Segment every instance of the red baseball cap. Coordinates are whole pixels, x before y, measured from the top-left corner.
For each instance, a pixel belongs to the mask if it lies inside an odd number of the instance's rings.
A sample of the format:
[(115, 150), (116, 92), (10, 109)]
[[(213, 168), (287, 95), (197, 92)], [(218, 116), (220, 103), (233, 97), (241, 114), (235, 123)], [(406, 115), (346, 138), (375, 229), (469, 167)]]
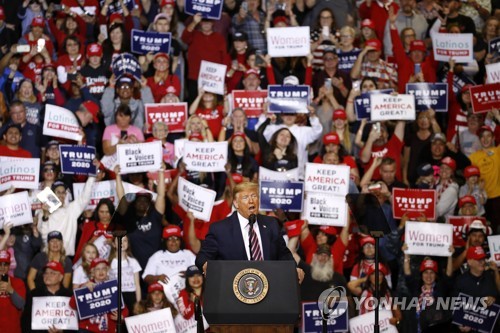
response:
[(466, 204), (470, 204), (468, 203), (475, 205), (477, 204), (475, 197), (470, 195), (465, 195), (459, 199), (458, 204), (459, 208), (461, 208)]
[(168, 5), (169, 5), (175, 6), (175, 0), (162, 0), (160, 6), (162, 7)]
[(163, 230), (162, 238), (164, 239), (168, 239), (168, 238), (173, 236), (181, 238), (182, 236), (181, 228), (175, 225), (170, 225), (166, 227)]
[(490, 126), (484, 125), (483, 126), (482, 125), (478, 131), (478, 136), (480, 137), (482, 136), (483, 132), (488, 131), (492, 133), (494, 133), (493, 129)]
[(1, 5), (0, 7), (0, 20), (5, 20), (5, 14), (4, 9)]
[(454, 171), (455, 171), (457, 166), (456, 167), (456, 162), (453, 158), (449, 157), (446, 157), (442, 159), (440, 163), (442, 166), (442, 164), (446, 165), (452, 169)]
[(464, 177), (467, 178), (471, 177), (472, 176), (480, 176), (480, 171), (478, 167), (471, 165), (469, 166), (467, 166), (464, 171)]
[(365, 46), (370, 46), (374, 48), (376, 52), (377, 51), (381, 51), (382, 50), (382, 46), (381, 42), (377, 39), (370, 39), (365, 42)]
[(260, 73), (255, 69), (250, 68), (250, 69), (247, 70), (244, 75), (244, 78), (246, 78), (251, 75), (252, 75), (252, 74), (257, 76), (258, 78)]
[(303, 223), (304, 225), (304, 220), (291, 220), (293, 221), (288, 221), (284, 223), (285, 229), (286, 227), (287, 234), (289, 238), (298, 236), (301, 234), (301, 230)]
[(323, 143), (324, 145), (333, 144), (340, 145), (340, 139), (337, 133), (333, 132), (324, 135), (323, 139)]
[(103, 50), (101, 45), (97, 43), (92, 43), (87, 46), (87, 57), (95, 56), (102, 57), (103, 55)]
[(37, 16), (32, 19), (31, 26), (34, 27), (42, 27), (42, 29), (45, 25), (45, 21), (43, 17)]
[(429, 269), (435, 272), (436, 273), (438, 273), (438, 266), (437, 262), (431, 259), (426, 259), (422, 261), (420, 267), (420, 272), (424, 272), (424, 271)]
[[(232, 173), (231, 176), (235, 184), (239, 184), (239, 183), (243, 182), (243, 176), (240, 174), (236, 173)], [(226, 185), (229, 185), (230, 183), (229, 178), (226, 178)]]
[[(380, 273), (385, 276), (386, 275), (388, 274), (388, 270), (387, 270), (386, 266), (381, 263), (378, 264), (380, 265), (378, 265)], [(368, 276), (374, 273), (375, 271), (375, 264), (371, 264), (368, 268), (366, 274)]]
[(425, 52), (427, 51), (425, 44), (422, 40), (415, 40), (410, 43), (410, 52), (414, 51), (418, 51)]
[(44, 266), (44, 270), (46, 269), (50, 269), (58, 272), (64, 275), (65, 272), (64, 271), (63, 265), (59, 262), (57, 261), (50, 261)]
[(230, 140), (232, 140), (236, 137), (240, 137), (244, 139), (246, 138), (246, 136), (244, 132), (235, 132), (231, 135)]
[(328, 235), (332, 235), (333, 236), (337, 235), (337, 229), (335, 227), (331, 226), (321, 226), (319, 229), (319, 231), (321, 231)]
[(110, 266), (109, 262), (104, 258), (96, 258), (91, 261), (90, 269), (92, 269), (96, 267), (96, 266), (102, 263), (107, 264), (105, 265)]
[(470, 88), (474, 86), (471, 84), (467, 84), (463, 86), (461, 90), (462, 95), (464, 92), (469, 91)]
[(86, 110), (92, 114), (94, 123), (99, 123), (98, 113), (99, 111), (99, 105), (92, 101), (89, 100), (84, 102), (83, 101), (82, 105)]
[(360, 246), (362, 247), (366, 244), (370, 244), (375, 245), (375, 239), (373, 237), (369, 236), (366, 236), (360, 239)]
[(281, 15), (276, 17), (273, 20), (273, 26), (275, 26), (279, 23), (286, 23), (284, 24), (288, 25), (288, 20), (286, 16)]
[(364, 19), (361, 23), (361, 28), (368, 27), (373, 30), (375, 30), (375, 23), (370, 19)]
[(11, 261), (11, 257), (9, 252), (5, 250), (1, 250), (3, 251), (0, 251), (0, 262), (9, 263), (9, 265)]
[(347, 118), (347, 117), (346, 113), (344, 109), (338, 109), (333, 112), (333, 120), (339, 119), (346, 120)]
[(153, 283), (148, 286), (147, 292), (150, 293), (154, 292), (155, 291), (159, 291), (163, 292), (164, 291), (163, 286), (159, 283)]
[(114, 13), (112, 13), (109, 18), (109, 24), (110, 26), (117, 21), (123, 22), (123, 18), (121, 14), (116, 12)]
[(166, 89), (166, 94), (173, 94), (178, 97), (178, 93), (177, 89), (173, 86), (168, 86)]
[(468, 260), (472, 259), (476, 260), (480, 260), (486, 258), (486, 254), (481, 246), (474, 246), (469, 248), (467, 251), (466, 258)]
[(155, 60), (158, 58), (162, 57), (167, 59), (168, 61), (169, 59), (169, 55), (163, 52), (158, 52), (160, 53), (156, 53), (154, 57), (154, 61)]

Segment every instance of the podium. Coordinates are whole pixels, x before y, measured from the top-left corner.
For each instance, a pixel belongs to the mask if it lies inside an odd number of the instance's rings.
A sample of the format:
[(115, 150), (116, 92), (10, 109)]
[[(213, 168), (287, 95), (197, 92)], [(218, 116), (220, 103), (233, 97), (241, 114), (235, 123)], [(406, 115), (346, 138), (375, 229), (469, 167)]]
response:
[(204, 297), (203, 312), (212, 332), (229, 333), (256, 333), (275, 332), (292, 333), (300, 313), (300, 295), (295, 262), (291, 261), (208, 261)]

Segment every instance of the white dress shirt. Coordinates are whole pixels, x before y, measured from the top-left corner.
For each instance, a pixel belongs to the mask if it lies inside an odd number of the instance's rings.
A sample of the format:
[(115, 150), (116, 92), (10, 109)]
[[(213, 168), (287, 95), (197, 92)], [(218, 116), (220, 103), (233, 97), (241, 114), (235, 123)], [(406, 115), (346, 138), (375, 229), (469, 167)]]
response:
[[(249, 231), (250, 225), (249, 220), (245, 218), (238, 212), (237, 214), (241, 229), (242, 235), (244, 242), (245, 249), (247, 256), (248, 260), (250, 260), (250, 251), (249, 246), (250, 242), (249, 237)], [(257, 222), (253, 224), (253, 229), (257, 236), (263, 259), (265, 257), (264, 256), (261, 237), (258, 224)]]

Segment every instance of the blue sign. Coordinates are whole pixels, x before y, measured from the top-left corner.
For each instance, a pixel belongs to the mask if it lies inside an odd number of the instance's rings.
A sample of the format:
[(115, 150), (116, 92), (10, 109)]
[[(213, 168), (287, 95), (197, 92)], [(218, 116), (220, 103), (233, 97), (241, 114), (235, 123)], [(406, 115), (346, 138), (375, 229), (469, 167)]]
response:
[(499, 56), (500, 56), (500, 37), (498, 37), (489, 41), (488, 49), (489, 49), (488, 53), (492, 54), (494, 59), (495, 58)]
[(371, 120), (370, 114), (371, 110), (370, 101), (370, 94), (389, 94), (393, 92), (393, 89), (383, 89), (381, 90), (375, 90), (363, 93), (359, 96), (355, 98), (354, 103), (355, 112), (358, 120), (365, 119)]
[(448, 112), (448, 83), (406, 83), (406, 94), (410, 94), (415, 96), (415, 106), (417, 111), (425, 111), (431, 108), (438, 112)]
[[(74, 295), (76, 302), (78, 314), (80, 319), (85, 319), (93, 317), (97, 315), (107, 313), (118, 309), (118, 286), (116, 278), (115, 280), (111, 280), (95, 285), (95, 286), (92, 292), (86, 287), (74, 290)], [(122, 309), (125, 306), (122, 297)]]
[[(303, 302), (302, 305), (302, 333), (322, 333), (322, 315), (317, 302)], [(340, 310), (341, 314), (333, 318), (329, 318), (327, 321), (327, 332), (348, 332), (348, 320), (347, 301), (341, 301), (337, 309)]]
[(287, 86), (277, 85), (268, 85), (268, 98), (269, 112), (274, 113), (307, 113), (309, 112), (307, 108), (309, 106), (310, 98), (310, 87), (306, 85)]
[(82, 174), (96, 176), (96, 167), (93, 163), (93, 161), (96, 157), (96, 151), (95, 147), (89, 146), (65, 145), (59, 145), (61, 164), (61, 172), (64, 174)]
[(206, 18), (218, 20), (220, 19), (223, 5), (223, 0), (185, 0), (185, 13), (193, 16), (198, 13), (201, 13), (203, 18)]
[(264, 211), (272, 211), (279, 208), (283, 209), (284, 211), (295, 212), (301, 212), (303, 207), (304, 182), (263, 181), (260, 181), (260, 208)]
[[(107, 14), (109, 16), (113, 13), (119, 13), (123, 15), (123, 10), (119, 2), (120, 1), (113, 1), (108, 5), (108, 9)], [(126, 7), (131, 12), (134, 8), (138, 8), (138, 6), (135, 2), (135, 0), (123, 0), (123, 2)], [(103, 7), (106, 1), (104, 0), (100, 0), (99, 3), (100, 3), (100, 7), (99, 8)]]
[(459, 307), (453, 310), (452, 323), (463, 326), (467, 326), (479, 332), (488, 333), (493, 332), (497, 320), (500, 313), (500, 306), (496, 304), (492, 304), (490, 307), (486, 307), (481, 303), (482, 297), (474, 297), (461, 293), (460, 292), (459, 297), (462, 301), (456, 305)]
[(350, 72), (353, 66), (361, 51), (362, 50), (355, 50), (357, 51), (343, 52), (338, 53), (339, 62), (338, 65), (338, 69), (342, 71), (349, 72)]
[(132, 30), (131, 34), (132, 52), (143, 55), (151, 52), (153, 54), (161, 52), (169, 55), (171, 43), (171, 33), (146, 32), (141, 30), (133, 29)]
[(114, 58), (111, 65), (113, 74), (115, 75), (116, 80), (125, 75), (129, 75), (135, 78), (136, 80), (141, 81), (142, 73), (141, 67), (137, 59), (132, 54), (128, 53), (122, 53)]

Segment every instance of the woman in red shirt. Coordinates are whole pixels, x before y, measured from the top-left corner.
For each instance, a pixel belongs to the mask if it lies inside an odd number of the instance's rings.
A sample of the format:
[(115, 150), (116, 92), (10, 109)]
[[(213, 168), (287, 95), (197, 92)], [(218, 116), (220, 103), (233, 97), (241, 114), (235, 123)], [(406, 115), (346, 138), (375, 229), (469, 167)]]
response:
[(185, 289), (181, 290), (178, 298), (176, 303), (180, 313), (184, 319), (190, 319), (195, 313), (195, 300), (198, 298), (200, 301), (200, 305), (203, 303), (202, 295), (204, 288), (204, 279), (202, 273), (197, 266), (193, 265), (188, 267), (186, 271), (186, 285)]
[(227, 99), (226, 98), (224, 106), (220, 105), (217, 99), (217, 95), (209, 92), (205, 92), (203, 88), (199, 88), (199, 93), (196, 99), (194, 100), (189, 109), (189, 114), (191, 115), (195, 114), (206, 121), (212, 133), (214, 138), (218, 138), (222, 125), (222, 121), (227, 113), (228, 111)]

